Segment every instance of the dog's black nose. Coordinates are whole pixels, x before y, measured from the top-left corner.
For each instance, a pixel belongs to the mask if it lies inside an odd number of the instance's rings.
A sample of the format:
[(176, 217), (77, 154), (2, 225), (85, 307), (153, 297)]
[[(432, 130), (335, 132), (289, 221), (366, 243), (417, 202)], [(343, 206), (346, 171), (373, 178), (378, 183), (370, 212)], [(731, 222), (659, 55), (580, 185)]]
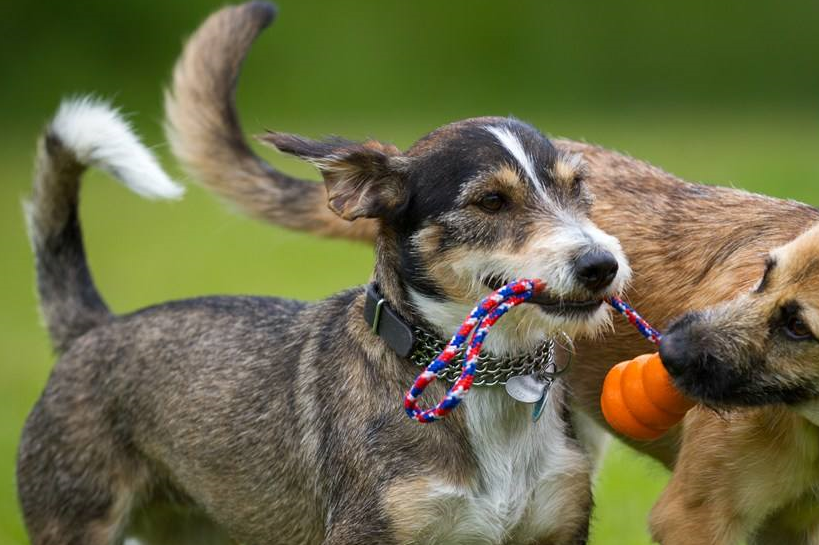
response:
[(597, 292), (609, 286), (617, 274), (618, 268), (618, 263), (616, 259), (610, 252), (603, 250), (594, 250), (581, 255), (575, 262), (575, 268), (576, 276), (582, 284), (592, 292)]
[(687, 328), (679, 326), (672, 328), (663, 335), (659, 351), (662, 362), (672, 377), (681, 377), (698, 356), (695, 350), (688, 341), (688, 335)]
[(685, 374), (689, 375), (701, 371), (704, 361), (708, 359), (708, 355), (702, 346), (700, 314), (696, 312), (688, 312), (671, 323), (663, 334), (659, 352), (662, 362), (671, 375), (678, 378)]

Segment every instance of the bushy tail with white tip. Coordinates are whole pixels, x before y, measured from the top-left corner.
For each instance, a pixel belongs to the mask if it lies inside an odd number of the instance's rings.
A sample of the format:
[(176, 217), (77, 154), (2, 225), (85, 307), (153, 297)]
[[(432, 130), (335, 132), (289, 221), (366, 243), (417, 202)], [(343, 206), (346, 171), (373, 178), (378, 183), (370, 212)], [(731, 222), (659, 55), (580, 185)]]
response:
[(25, 205), (29, 233), (35, 255), (37, 282), (43, 316), (56, 350), (63, 351), (78, 337), (93, 327), (110, 319), (111, 315), (95, 287), (86, 261), (78, 215), (78, 202), (81, 175), (88, 166), (94, 166), (109, 173), (136, 193), (149, 198), (179, 198), (184, 190), (166, 175), (150, 152), (138, 139), (118, 112), (105, 103), (87, 97), (64, 102), (40, 138), (31, 198)]

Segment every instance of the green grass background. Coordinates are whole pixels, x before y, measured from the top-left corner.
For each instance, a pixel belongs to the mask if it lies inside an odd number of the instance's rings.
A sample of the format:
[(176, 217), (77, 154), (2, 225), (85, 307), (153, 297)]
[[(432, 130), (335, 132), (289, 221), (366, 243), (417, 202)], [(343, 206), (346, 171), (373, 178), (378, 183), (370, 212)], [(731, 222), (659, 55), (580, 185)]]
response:
[[(810, 2), (747, 9), (745, 3), (696, 1), (673, 7), (652, 2), (522, 3), (513, 8), (482, 2), (294, 2), (283, 1), (281, 19), (253, 50), (239, 94), (240, 109), (248, 133), (271, 127), (315, 136), (330, 133), (354, 137), (375, 136), (404, 146), (445, 121), (473, 115), (514, 113), (551, 134), (593, 141), (648, 160), (689, 179), (730, 185), (819, 205), (819, 126), (817, 52), (817, 4)], [(14, 492), (14, 460), (20, 429), (54, 362), (37, 312), (32, 263), (19, 204), (29, 187), (35, 137), (63, 94), (87, 90), (116, 98), (172, 173), (185, 180), (169, 157), (161, 133), (160, 88), (179, 49), (180, 41), (217, 2), (206, 0), (179, 3), (135, 0), (117, 3), (5, 3), (0, 8), (0, 279), (0, 545), (26, 543)], [(83, 190), (82, 217), (92, 269), (101, 292), (114, 310), (121, 313), (160, 301), (212, 293), (252, 293), (315, 299), (366, 280), (372, 263), (372, 250), (364, 245), (318, 239), (257, 223), (229, 210), (192, 183), (185, 199), (176, 203), (144, 202), (98, 173), (91, 173)], [(647, 512), (668, 478), (657, 464), (615, 443), (597, 481), (592, 544), (649, 544), (645, 524)], [(311, 172), (292, 161), (265, 154), (280, 167), (305, 176)]]

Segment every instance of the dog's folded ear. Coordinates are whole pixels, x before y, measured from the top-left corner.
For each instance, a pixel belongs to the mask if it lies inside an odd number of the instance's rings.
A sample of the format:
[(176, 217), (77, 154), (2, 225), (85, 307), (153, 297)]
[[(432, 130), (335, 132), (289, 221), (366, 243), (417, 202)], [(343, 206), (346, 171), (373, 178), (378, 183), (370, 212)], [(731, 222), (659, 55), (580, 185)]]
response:
[(324, 179), (328, 194), (328, 204), (331, 210), (344, 219), (353, 220), (360, 217), (383, 218), (394, 212), (406, 201), (407, 193), (403, 174), (409, 161), (395, 146), (371, 140), (362, 143), (336, 138), (317, 141), (286, 133), (268, 132), (259, 136), (259, 140), (276, 148), (281, 152), (291, 154), (311, 162), (318, 168)]

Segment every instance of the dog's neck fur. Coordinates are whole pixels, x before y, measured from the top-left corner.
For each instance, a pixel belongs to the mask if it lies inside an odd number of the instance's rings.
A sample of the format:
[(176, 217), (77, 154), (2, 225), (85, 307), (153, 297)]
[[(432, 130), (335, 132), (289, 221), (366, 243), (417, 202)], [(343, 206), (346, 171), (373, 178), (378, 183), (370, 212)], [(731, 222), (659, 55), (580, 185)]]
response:
[(382, 222), (375, 246), (376, 259), (373, 274), (373, 279), (376, 283), (382, 296), (396, 313), (409, 323), (416, 324), (424, 324), (426, 320), (411, 303), (408, 291), (408, 287), (405, 283), (401, 270), (396, 237), (393, 230)]
[[(376, 261), (372, 279), (378, 286), (380, 293), (395, 312), (408, 323), (430, 329), (444, 340), (448, 340), (451, 335), (460, 325), (472, 307), (451, 301), (442, 301), (427, 295), (410, 285), (403, 276), (400, 263), (398, 243), (393, 230), (387, 225), (382, 225), (376, 243)], [(497, 356), (530, 352), (537, 349), (545, 338), (545, 333), (536, 327), (522, 326), (521, 319), (528, 315), (531, 321), (531, 313), (538, 313), (538, 309), (528, 308), (521, 308), (510, 314), (495, 326), (493, 335), (487, 337), (484, 350)]]

